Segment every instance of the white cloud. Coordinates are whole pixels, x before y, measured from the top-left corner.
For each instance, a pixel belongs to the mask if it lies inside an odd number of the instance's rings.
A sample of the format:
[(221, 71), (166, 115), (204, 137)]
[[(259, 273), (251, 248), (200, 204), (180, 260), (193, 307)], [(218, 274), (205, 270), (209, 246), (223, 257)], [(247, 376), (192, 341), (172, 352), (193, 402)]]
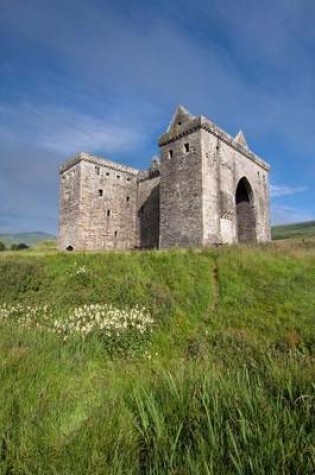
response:
[(272, 197), (277, 197), (291, 195), (297, 193), (303, 192), (308, 190), (308, 188), (304, 186), (295, 187), (284, 185), (271, 185), (270, 188), (270, 193)]

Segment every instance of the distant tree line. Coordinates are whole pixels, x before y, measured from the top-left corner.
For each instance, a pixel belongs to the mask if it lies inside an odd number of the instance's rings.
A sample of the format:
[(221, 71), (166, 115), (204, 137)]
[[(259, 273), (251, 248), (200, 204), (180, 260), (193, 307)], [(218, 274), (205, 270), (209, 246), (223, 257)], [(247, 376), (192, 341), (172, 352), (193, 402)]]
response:
[(20, 250), (24, 250), (29, 248), (29, 246), (27, 244), (23, 243), (13, 244), (9, 247), (5, 247), (7, 246), (2, 242), (0, 240), (0, 253), (1, 251), (10, 250), (14, 250), (12, 251)]

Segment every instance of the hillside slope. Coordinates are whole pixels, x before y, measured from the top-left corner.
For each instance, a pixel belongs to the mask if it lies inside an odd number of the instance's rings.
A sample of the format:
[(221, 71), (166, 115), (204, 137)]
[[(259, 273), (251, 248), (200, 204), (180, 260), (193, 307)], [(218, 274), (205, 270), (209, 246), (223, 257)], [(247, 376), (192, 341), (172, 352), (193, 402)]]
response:
[(315, 236), (315, 221), (306, 222), (291, 224), (275, 226), (272, 227), (272, 239), (275, 240), (295, 238), (300, 238), (312, 236)]
[[(0, 255), (0, 437), (2, 441), (0, 473), (174, 474), (295, 473), (312, 474), (315, 468), (314, 383), (315, 327), (314, 320), (315, 298), (315, 243), (307, 240), (300, 244), (290, 243), (248, 248), (235, 247), (212, 250), (89, 254), (19, 255)], [(117, 324), (117, 314), (130, 316)]]

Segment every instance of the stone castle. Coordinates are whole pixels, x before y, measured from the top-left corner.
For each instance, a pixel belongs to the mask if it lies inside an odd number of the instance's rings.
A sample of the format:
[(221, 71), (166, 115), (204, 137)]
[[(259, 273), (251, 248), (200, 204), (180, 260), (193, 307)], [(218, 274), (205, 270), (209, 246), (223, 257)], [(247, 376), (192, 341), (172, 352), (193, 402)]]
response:
[(154, 158), (148, 171), (142, 171), (85, 153), (79, 153), (60, 167), (60, 203), (59, 248), (65, 250), (131, 249), (207, 246), (218, 244), (255, 241), (262, 242), (270, 240), (269, 210), (269, 165), (249, 150), (242, 131), (234, 138), (203, 116), (196, 117), (180, 106), (176, 111), (167, 130), (159, 139), (160, 158)]

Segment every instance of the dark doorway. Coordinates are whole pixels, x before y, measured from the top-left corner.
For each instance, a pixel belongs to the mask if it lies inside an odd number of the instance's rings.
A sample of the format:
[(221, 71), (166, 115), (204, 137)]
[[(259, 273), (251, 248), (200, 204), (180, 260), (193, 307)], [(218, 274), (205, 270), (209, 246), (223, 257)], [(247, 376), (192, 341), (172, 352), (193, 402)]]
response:
[(236, 191), (236, 204), (237, 226), (238, 242), (242, 243), (247, 242), (257, 241), (256, 224), (256, 217), (255, 213), (253, 192), (250, 184), (244, 176), (239, 182)]

